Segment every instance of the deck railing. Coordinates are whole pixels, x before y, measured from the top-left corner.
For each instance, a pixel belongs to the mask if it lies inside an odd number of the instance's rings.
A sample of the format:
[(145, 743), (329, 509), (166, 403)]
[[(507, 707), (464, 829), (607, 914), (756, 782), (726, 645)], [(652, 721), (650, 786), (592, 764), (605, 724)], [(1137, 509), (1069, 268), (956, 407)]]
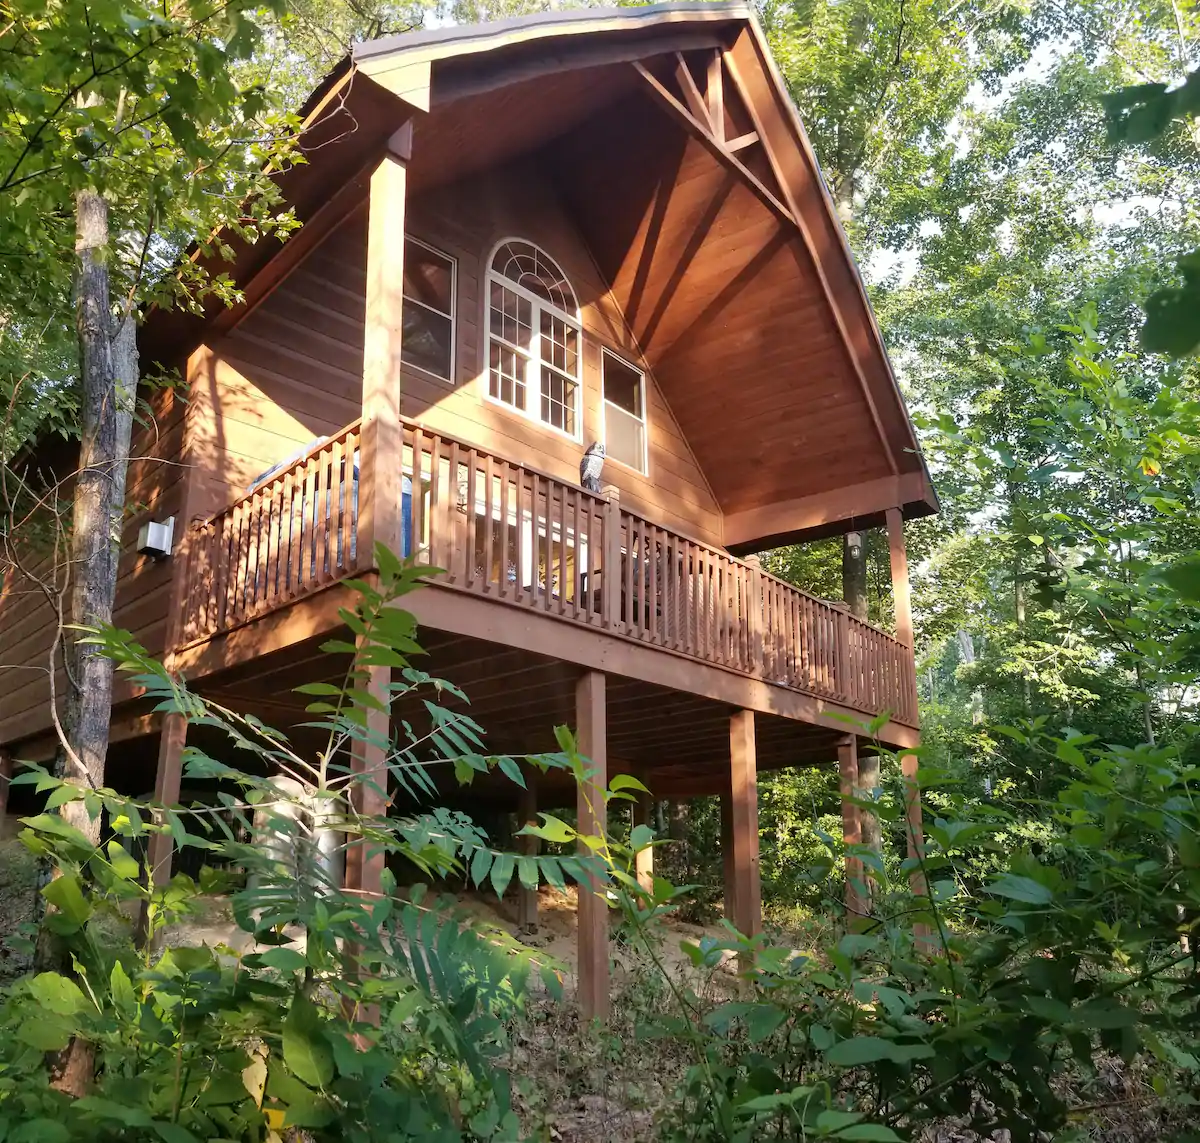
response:
[(357, 569), (358, 474), (361, 443), (360, 424), (355, 422), (273, 474), (225, 510), (193, 529), (188, 541), (188, 585), (184, 643), (196, 642), (237, 626), (341, 578)]
[[(601, 496), (527, 466), (405, 420), (403, 424), (402, 553), (443, 570), (435, 583), (549, 615), (825, 698), (871, 715), (888, 709), (897, 721), (916, 725), (912, 652), (886, 633), (716, 548), (655, 524)], [(189, 579), (189, 642), (207, 638), (357, 570), (358, 455), (362, 437), (357, 422), (278, 473), (206, 524), (193, 537)]]

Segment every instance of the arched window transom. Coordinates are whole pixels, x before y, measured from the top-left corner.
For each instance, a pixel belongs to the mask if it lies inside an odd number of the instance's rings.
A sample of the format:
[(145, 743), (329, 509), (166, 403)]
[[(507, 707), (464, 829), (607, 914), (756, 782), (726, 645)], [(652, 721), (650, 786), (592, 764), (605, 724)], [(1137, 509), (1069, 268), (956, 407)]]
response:
[(541, 250), (526, 241), (515, 239), (504, 241), (494, 253), (489, 270), (488, 338), (489, 350), (489, 396), (578, 439), (580, 429), (581, 328), (576, 296), (561, 268)]

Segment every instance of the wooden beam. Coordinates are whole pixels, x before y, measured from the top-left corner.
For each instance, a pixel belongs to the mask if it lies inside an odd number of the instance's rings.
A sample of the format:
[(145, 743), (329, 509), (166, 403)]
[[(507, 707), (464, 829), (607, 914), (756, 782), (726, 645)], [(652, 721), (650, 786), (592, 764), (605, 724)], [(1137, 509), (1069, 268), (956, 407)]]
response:
[[(365, 736), (355, 740), (351, 746), (351, 770), (355, 777), (351, 789), (351, 804), (356, 813), (368, 819), (379, 819), (387, 815), (389, 805), (387, 760), (390, 749), (391, 721), (389, 711), (366, 708)], [(382, 892), (382, 874), (386, 856), (370, 843), (360, 838), (348, 844), (346, 851), (344, 883), (347, 889), (368, 896), (379, 896)], [(386, 707), (390, 700), (391, 668), (370, 665), (365, 668), (368, 693)], [(360, 636), (357, 644), (362, 645), (363, 640)]]
[[(864, 798), (877, 799), (880, 782), (880, 760), (878, 754), (872, 751), (858, 756), (858, 784)], [(860, 808), (861, 835), (863, 845), (869, 847), (882, 861), (882, 834), (879, 813)], [(877, 887), (873, 870), (864, 870), (864, 879), (868, 897), (868, 908), (873, 902)]]
[(708, 127), (710, 134), (719, 139), (710, 116), (710, 111), (705, 99), (701, 94), (683, 56), (678, 51), (675, 55), (675, 76), (689, 109), (697, 122)]
[(761, 890), (759, 844), (757, 779), (754, 712), (740, 709), (730, 717), (730, 737), (731, 845), (733, 868), (735, 927), (746, 936), (755, 936), (761, 929)]
[[(722, 62), (722, 51), (714, 50), (709, 57), (707, 71), (706, 98), (709, 122), (712, 126), (715, 138), (719, 141), (725, 142), (725, 123)], [(738, 149), (731, 147), (730, 151)]]
[(723, 882), (723, 913), (726, 920), (737, 928), (739, 915), (737, 900), (737, 880), (735, 874), (733, 820), (733, 802), (731, 774), (726, 774), (724, 788), (720, 791), (721, 843)]
[[(518, 902), (517, 915), (518, 933), (522, 935), (535, 935), (538, 927), (538, 891), (536, 886), (532, 888), (527, 887), (518, 879)], [(522, 771), (527, 786), (519, 791), (518, 828), (528, 825), (537, 825), (537, 770), (531, 766), (525, 766)], [(536, 857), (539, 850), (539, 839), (533, 835), (524, 835), (517, 838), (523, 856)]]
[(676, 116), (703, 146), (720, 161), (733, 169), (750, 187), (763, 203), (777, 215), (781, 221), (792, 227), (796, 227), (796, 220), (785, 205), (762, 183), (760, 179), (720, 142), (710, 132), (644, 65), (635, 62), (633, 65), (668, 111)]
[[(861, 821), (858, 808), (849, 801), (857, 796), (859, 783), (858, 768), (857, 737), (851, 733), (838, 747), (839, 780), (843, 827), (843, 840), (846, 847), (861, 844)], [(845, 877), (844, 900), (848, 920), (863, 912), (862, 876), (863, 870), (861, 860), (846, 853), (845, 858)]]
[(730, 152), (735, 154), (744, 149), (759, 142), (759, 137), (756, 131), (752, 131), (737, 136), (730, 140), (726, 140), (725, 145)]
[[(186, 743), (187, 719), (179, 712), (169, 712), (163, 716), (157, 763), (154, 796), (155, 801), (165, 806), (177, 805), (179, 801), (182, 769), (182, 754)], [(162, 888), (171, 881), (173, 847), (172, 836), (169, 832), (155, 833), (149, 837), (146, 854), (146, 872), (148, 884), (155, 888)], [(146, 937), (148, 921), (145, 901), (139, 909), (137, 929), (140, 944)]]
[(358, 559), (361, 566), (371, 566), (376, 542), (399, 554), (402, 549), (401, 521), (403, 446), (401, 415), (401, 354), (407, 173), (404, 164), (390, 153), (374, 170), (370, 183), (367, 254), (367, 273), (362, 404), (362, 444), (358, 534)]
[[(591, 777), (577, 786), (577, 819), (581, 833), (597, 837), (607, 832), (605, 793), (607, 786), (607, 742), (605, 676), (602, 672), (588, 671), (580, 677), (576, 690), (577, 743), (580, 753), (590, 761)], [(606, 883), (594, 878), (590, 886), (580, 884), (578, 899), (577, 995), (582, 1020), (607, 1019), (609, 1008), (608, 907), (605, 895)], [(590, 856), (591, 850), (580, 844), (581, 855)]]

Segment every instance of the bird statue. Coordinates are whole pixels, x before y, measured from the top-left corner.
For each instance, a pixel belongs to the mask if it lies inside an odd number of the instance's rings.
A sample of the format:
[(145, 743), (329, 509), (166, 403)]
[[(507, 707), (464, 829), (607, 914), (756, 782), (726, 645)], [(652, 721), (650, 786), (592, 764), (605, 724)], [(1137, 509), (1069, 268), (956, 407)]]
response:
[(586, 490), (599, 494), (603, 490), (600, 479), (606, 454), (604, 443), (593, 442), (586, 451), (580, 463), (580, 483)]

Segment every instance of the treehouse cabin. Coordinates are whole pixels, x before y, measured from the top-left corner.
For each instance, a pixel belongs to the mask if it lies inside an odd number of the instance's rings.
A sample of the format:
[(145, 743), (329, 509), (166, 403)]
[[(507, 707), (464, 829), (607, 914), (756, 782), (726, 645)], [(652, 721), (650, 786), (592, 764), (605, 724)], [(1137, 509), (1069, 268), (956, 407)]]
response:
[[(687, 2), (632, 9), (555, 12), (485, 25), (411, 34), (360, 44), (304, 106), (306, 162), (279, 176), (280, 188), (304, 225), (286, 242), (230, 239), (237, 257), (224, 268), (245, 293), (244, 304), (199, 315), (153, 311), (142, 326), (141, 361), (179, 369), (186, 384), (147, 397), (154, 416), (136, 428), (116, 620), (201, 692), (288, 730), (306, 719), (294, 686), (335, 674), (319, 644), (346, 631), (338, 611), (355, 600), (343, 579), (371, 575), (376, 543), (443, 570), (405, 601), (420, 621), (425, 669), (462, 687), (493, 751), (519, 754), (552, 748), (554, 724), (573, 725), (602, 776), (634, 772), (661, 798), (725, 797), (728, 906), (740, 928), (755, 929), (758, 915), (756, 772), (839, 761), (852, 786), (859, 725), (889, 711), (879, 739), (896, 747), (918, 741), (903, 521), (936, 511), (936, 500), (871, 311), (811, 148), (748, 6)], [(889, 531), (896, 624), (893, 634), (763, 572), (754, 552), (874, 526)], [(12, 758), (38, 758), (52, 749), (48, 666), (56, 619), (45, 594), (10, 571), (0, 606), (0, 743)], [(164, 721), (119, 680), (108, 783), (174, 800), (187, 729), (176, 715)], [(604, 907), (582, 895), (580, 994), (592, 1012), (605, 1006)], [(577, 796), (548, 784), (535, 795), (545, 810)], [(174, 532), (138, 541), (145, 525), (170, 523)], [(170, 868), (170, 851), (153, 853), (156, 876)], [(370, 868), (348, 871), (369, 889)]]

